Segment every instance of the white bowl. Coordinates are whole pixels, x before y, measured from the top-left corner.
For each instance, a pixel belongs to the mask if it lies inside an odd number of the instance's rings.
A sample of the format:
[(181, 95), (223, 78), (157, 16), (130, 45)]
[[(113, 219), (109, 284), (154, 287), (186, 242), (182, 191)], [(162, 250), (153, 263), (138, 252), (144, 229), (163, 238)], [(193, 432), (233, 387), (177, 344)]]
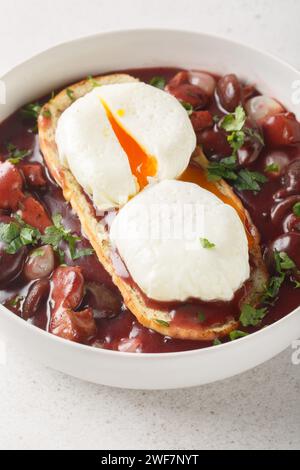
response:
[[(132, 30), (101, 34), (63, 44), (40, 54), (13, 69), (3, 77), (6, 86), (7, 105), (0, 105), (0, 119), (5, 118), (21, 106), (67, 83), (91, 74), (138, 67), (173, 66), (206, 70), (222, 74), (233, 72), (241, 77), (256, 83), (259, 90), (277, 98), (290, 110), (295, 112), (300, 120), (300, 109), (292, 102), (293, 82), (300, 79), (300, 73), (278, 59), (242, 45), (220, 38), (192, 32), (161, 30)], [(126, 388), (149, 389), (165, 389), (194, 386), (224, 379), (252, 368), (268, 360), (289, 346), (292, 341), (300, 337), (300, 307), (276, 323), (243, 339), (215, 347), (185, 352), (157, 354), (132, 354), (98, 349), (66, 341), (42, 331), (20, 319), (0, 305), (0, 330), (4, 337), (21, 345), (23, 354), (28, 354), (41, 361), (46, 365), (82, 379), (101, 384)]]

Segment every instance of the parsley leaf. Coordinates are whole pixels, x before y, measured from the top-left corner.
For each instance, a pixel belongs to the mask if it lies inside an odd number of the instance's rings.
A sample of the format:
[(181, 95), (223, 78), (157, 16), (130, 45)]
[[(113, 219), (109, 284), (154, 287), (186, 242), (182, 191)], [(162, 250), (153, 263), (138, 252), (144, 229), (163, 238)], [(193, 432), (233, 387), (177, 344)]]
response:
[(214, 248), (216, 246), (215, 244), (210, 242), (208, 239), (204, 238), (200, 238), (200, 241), (203, 248), (208, 249)]
[(248, 304), (245, 304), (242, 306), (240, 320), (241, 324), (245, 327), (252, 326), (257, 326), (263, 319), (266, 316), (267, 312), (267, 308), (265, 308), (257, 309)]
[(92, 75), (90, 75), (86, 78), (88, 78), (88, 82), (89, 81), (93, 88), (100, 87), (101, 85), (96, 81)]
[(14, 165), (16, 165), (20, 163), (23, 159), (30, 155), (31, 155), (32, 151), (30, 150), (21, 150), (19, 149), (14, 145), (10, 143), (8, 143), (6, 147), (8, 152), (9, 152), (8, 159), (8, 161)]
[(179, 100), (182, 105), (186, 110), (189, 116), (190, 115), (192, 114), (194, 110), (192, 104), (189, 103), (182, 100)]
[(231, 157), (227, 157), (223, 159), (219, 162), (210, 162), (207, 173), (207, 177), (209, 181), (217, 181), (223, 178), (230, 180), (237, 180), (238, 177), (235, 171), (237, 164), (236, 157), (232, 156)]
[(155, 322), (159, 325), (166, 327), (169, 327), (170, 326), (169, 322), (163, 320), (157, 319), (155, 319)]
[(270, 173), (277, 173), (281, 170), (280, 169), (279, 165), (275, 163), (272, 163), (268, 165), (265, 168), (265, 172)]
[(234, 341), (241, 338), (248, 336), (248, 333), (238, 330), (235, 330), (233, 331), (229, 334), (229, 336), (231, 341)]
[(150, 80), (149, 84), (153, 86), (162, 90), (164, 90), (166, 83), (166, 79), (164, 77), (160, 76), (155, 76)]
[(41, 111), (42, 105), (41, 107), (40, 103), (36, 102), (37, 103), (31, 103), (24, 106), (21, 111), (21, 114), (24, 119), (37, 120), (39, 115)]
[(94, 250), (91, 248), (87, 248), (83, 249), (77, 249), (74, 254), (72, 258), (74, 260), (76, 260), (82, 257), (86, 256), (90, 256), (94, 254)]
[(83, 249), (76, 249), (76, 243), (82, 239), (76, 235), (73, 235), (70, 230), (65, 228), (62, 223), (62, 216), (59, 214), (55, 214), (53, 217), (53, 225), (45, 229), (45, 233), (41, 238), (43, 243), (51, 245), (58, 254), (62, 263), (64, 262), (64, 253), (59, 244), (63, 241), (67, 242), (72, 260), (76, 260), (84, 256), (91, 256), (95, 251), (89, 248)]
[(296, 269), (296, 265), (292, 259), (284, 252), (278, 252), (276, 249), (274, 252), (274, 258), (277, 274), (270, 279), (264, 296), (264, 301), (267, 302), (271, 299), (275, 299), (278, 295), (281, 287), (285, 280), (287, 275), (291, 274), (291, 270), (292, 271)]
[(263, 143), (263, 138), (258, 132), (253, 129), (245, 127), (247, 117), (245, 111), (242, 106), (238, 106), (235, 110), (235, 112), (227, 115), (219, 121), (219, 127), (229, 133), (227, 140), (232, 149), (232, 155), (217, 162), (211, 162), (208, 167), (207, 177), (209, 181), (217, 181), (222, 178), (231, 181), (237, 189), (241, 191), (245, 190), (249, 190), (257, 192), (261, 189), (261, 185), (267, 181), (267, 179), (263, 174), (245, 169), (238, 170), (237, 154), (243, 145), (244, 145), (246, 137), (254, 138)]
[(198, 315), (198, 319), (200, 323), (202, 323), (206, 321), (206, 316), (203, 312), (199, 312)]
[(242, 106), (238, 106), (235, 110), (234, 113), (231, 113), (225, 116), (221, 121), (220, 126), (227, 132), (241, 131), (243, 128), (245, 124), (246, 120), (246, 115), (245, 111)]
[(217, 346), (222, 344), (222, 343), (219, 339), (215, 339), (213, 342), (213, 346)]
[(293, 211), (294, 215), (297, 215), (295, 216), (300, 217), (300, 202), (297, 202), (293, 207)]
[(24, 299), (24, 297), (19, 295), (16, 296), (10, 300), (8, 301), (8, 305), (12, 307), (17, 307), (21, 301), (22, 302)]
[(234, 184), (234, 185), (238, 190), (242, 191), (246, 190), (250, 190), (255, 192), (260, 191), (261, 187), (261, 185), (265, 183), (265, 182), (269, 180), (262, 174), (258, 172), (250, 171), (247, 169), (243, 169), (239, 171), (237, 179)]
[(21, 224), (17, 222), (11, 222), (7, 224), (3, 223), (0, 224), (0, 240), (6, 245), (5, 252), (9, 254), (14, 254), (18, 252), (23, 246), (31, 245), (35, 245), (39, 241), (40, 237), (40, 232), (35, 228), (28, 225), (24, 223)]
[(68, 88), (67, 87), (66, 93), (69, 98), (72, 102), (75, 101), (74, 92), (72, 89)]

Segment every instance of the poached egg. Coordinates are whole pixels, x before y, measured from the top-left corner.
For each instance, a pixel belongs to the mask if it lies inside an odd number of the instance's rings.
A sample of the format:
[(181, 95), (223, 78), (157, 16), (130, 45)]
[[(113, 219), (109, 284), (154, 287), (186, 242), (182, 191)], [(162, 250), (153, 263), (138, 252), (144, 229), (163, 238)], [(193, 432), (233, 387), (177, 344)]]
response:
[(193, 183), (173, 180), (166, 180), (150, 186), (141, 192), (121, 209), (111, 225), (110, 240), (120, 255), (133, 279), (146, 296), (156, 301), (186, 301), (194, 297), (205, 301), (231, 301), (235, 293), (250, 276), (248, 241), (243, 224), (235, 209), (222, 201), (216, 195)]
[(73, 103), (59, 118), (56, 133), (56, 142), (61, 163), (70, 169), (78, 182), (92, 199), (96, 207), (102, 211), (123, 206), (128, 200), (151, 182), (177, 178), (185, 171), (196, 145), (196, 136), (186, 111), (176, 98), (161, 90), (141, 82), (131, 82), (120, 84), (105, 85), (98, 87)]

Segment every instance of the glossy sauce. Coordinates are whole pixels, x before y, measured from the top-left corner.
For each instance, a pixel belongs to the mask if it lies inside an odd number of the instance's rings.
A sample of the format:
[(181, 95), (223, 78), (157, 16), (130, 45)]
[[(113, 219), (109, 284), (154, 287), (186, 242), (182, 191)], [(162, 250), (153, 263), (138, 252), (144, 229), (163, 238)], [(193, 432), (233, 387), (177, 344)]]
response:
[[(178, 340), (163, 336), (141, 326), (130, 312), (122, 305), (112, 318), (96, 319), (97, 327), (97, 337), (90, 342), (93, 346), (115, 350), (145, 352), (143, 353), (181, 351), (206, 347), (212, 343)], [(286, 219), (290, 215), (292, 203), (287, 203), (284, 208), (276, 212), (276, 208), (283, 200), (277, 201), (275, 196), (283, 187), (283, 177), (271, 177), (258, 194), (248, 191), (238, 193), (259, 231), (261, 235), (263, 248), (285, 231)], [(233, 318), (238, 319), (240, 313), (239, 300), (247, 288), (247, 282), (231, 302), (215, 302), (207, 303), (192, 301), (182, 304), (164, 305), (145, 299), (148, 305), (172, 310), (174, 323), (180, 326), (192, 326), (199, 321), (199, 311), (205, 315), (203, 326), (213, 325)], [(43, 162), (39, 149), (37, 136), (33, 134), (28, 124), (17, 113), (0, 125), (0, 155), (6, 155), (5, 144), (9, 141), (21, 149), (33, 149), (33, 155), (26, 158), (26, 162)], [(35, 197), (40, 200), (52, 215), (58, 213), (62, 214), (64, 226), (82, 237), (81, 247), (90, 247), (89, 243), (81, 232), (81, 226), (77, 217), (64, 199), (60, 189), (45, 170), (47, 178), (47, 188), (31, 192)], [(95, 255), (83, 257), (76, 261), (72, 261), (66, 248), (66, 261), (68, 265), (81, 266), (86, 283), (103, 284), (117, 294), (117, 290), (110, 277), (101, 265)], [(288, 280), (282, 288), (278, 300), (270, 309), (260, 328), (276, 321), (285, 316), (300, 304), (300, 289), (296, 290)], [(287, 148), (271, 149), (266, 146), (256, 162), (250, 165), (250, 169), (263, 172), (267, 162), (280, 160), (282, 169), (292, 161), (300, 159), (300, 144)], [(9, 304), (16, 295), (25, 297), (31, 285), (21, 274), (0, 292), (0, 301), (16, 314), (20, 315), (23, 299), (15, 305)], [(153, 76), (163, 76), (169, 81), (180, 69), (157, 68), (144, 70), (129, 70), (128, 73), (148, 83)], [(34, 317), (28, 321), (40, 328), (47, 330), (49, 326), (50, 308), (46, 302)], [(191, 164), (182, 179), (199, 183), (200, 173)], [(213, 96), (207, 109), (214, 115), (222, 116), (224, 112), (219, 108), (217, 100)], [(85, 295), (81, 307), (88, 306), (89, 298)], [(300, 194), (292, 196), (300, 199)], [(119, 268), (125, 270), (121, 262)], [(226, 154), (226, 145), (224, 145), (224, 154)], [(120, 263), (116, 257), (115, 263)], [(252, 327), (249, 332), (256, 330)], [(205, 183), (209, 190), (209, 184)]]

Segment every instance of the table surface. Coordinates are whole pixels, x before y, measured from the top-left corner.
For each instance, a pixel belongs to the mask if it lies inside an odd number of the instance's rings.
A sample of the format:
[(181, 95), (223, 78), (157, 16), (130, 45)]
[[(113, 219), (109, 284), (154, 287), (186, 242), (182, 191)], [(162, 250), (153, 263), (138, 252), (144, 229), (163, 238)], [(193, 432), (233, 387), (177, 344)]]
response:
[[(7, 364), (0, 366), (0, 449), (210, 449), (300, 449), (300, 366), (291, 365), (292, 348), (267, 363), (247, 373), (220, 383), (186, 390), (150, 392), (118, 390), (86, 383), (46, 368), (24, 357), (20, 346), (9, 344), (7, 348)], [(153, 0), (149, 2), (142, 0), (54, 0), (9, 0), (0, 0), (2, 18), (0, 34), (0, 75), (12, 66), (38, 52), (60, 42), (89, 34), (112, 29), (144, 27), (167, 27), (197, 30), (226, 36), (261, 48), (285, 59), (300, 70), (299, 33), (300, 2), (296, 0), (191, 0)]]

